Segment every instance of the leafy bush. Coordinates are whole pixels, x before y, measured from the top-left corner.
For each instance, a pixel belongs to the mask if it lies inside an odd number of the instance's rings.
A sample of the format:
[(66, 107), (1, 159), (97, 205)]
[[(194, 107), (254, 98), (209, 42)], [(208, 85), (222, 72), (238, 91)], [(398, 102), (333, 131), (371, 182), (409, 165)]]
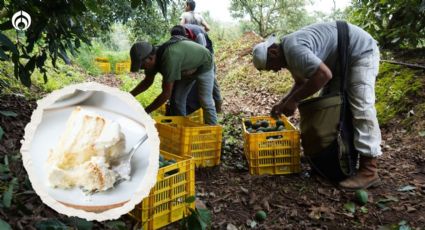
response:
[(34, 84), (45, 92), (49, 93), (55, 90), (63, 88), (65, 86), (77, 83), (85, 82), (85, 76), (77, 71), (71, 66), (63, 65), (59, 65), (57, 70), (52, 68), (47, 70), (47, 82), (44, 81), (44, 78), (41, 73), (37, 70), (33, 75), (33, 80)]
[[(157, 75), (154, 82), (150, 88), (146, 91), (136, 97), (136, 101), (137, 100), (145, 107), (147, 106), (161, 93), (162, 89), (161, 84), (162, 86), (162, 78)], [(119, 75), (117, 76), (122, 82), (122, 83), (120, 87), (121, 90), (128, 92), (132, 90), (142, 79), (141, 78), (140, 80), (138, 75), (137, 78), (127, 75)]]
[(415, 73), (410, 69), (404, 68), (398, 65), (384, 63), (380, 65), (380, 72), (377, 78), (376, 89), (376, 106), (378, 118), (381, 125), (384, 125), (397, 115), (401, 113), (406, 113), (415, 103), (408, 98), (413, 98), (418, 95), (419, 91), (423, 86), (421, 80), (415, 77)]
[(84, 82), (85, 78), (84, 74), (80, 72), (73, 66), (65, 65), (62, 61), (58, 61), (55, 68), (49, 63), (45, 66), (46, 74), (47, 78), (45, 80), (43, 72), (42, 74), (37, 68), (32, 75), (32, 79), (33, 85), (29, 88), (22, 85), (20, 81), (13, 76), (13, 65), (9, 62), (0, 62), (2, 64), (0, 68), (0, 83), (1, 89), (0, 94), (23, 94), (27, 98), (32, 98), (37, 99), (43, 95), (43, 94), (51, 92), (55, 90), (63, 88), (65, 86), (76, 83)]
[(98, 43), (94, 43), (90, 46), (88, 45), (84, 45), (79, 49), (79, 53), (76, 57), (76, 63), (80, 66), (85, 70), (86, 70), (88, 74), (95, 76), (100, 74), (101, 72), (99, 68), (95, 65), (95, 58), (99, 56), (101, 56), (102, 48)]
[(349, 18), (351, 22), (358, 25), (368, 31), (377, 40), (382, 48), (414, 48), (425, 44), (425, 1), (419, 0), (394, 1), (392, 0), (362, 0), (360, 1), (353, 1), (353, 6)]
[[(41, 72), (45, 73), (45, 62), (49, 56), (54, 65), (59, 58), (68, 59), (68, 51), (74, 54), (76, 50), (84, 43), (89, 44), (90, 42), (89, 38), (96, 36), (102, 31), (106, 31), (112, 23), (117, 22), (136, 21), (140, 21), (139, 28), (147, 29), (157, 34), (164, 33), (163, 30), (158, 30), (157, 23), (161, 18), (164, 23), (168, 21), (160, 17), (160, 12), (158, 8), (162, 11), (162, 16), (166, 16), (166, 10), (169, 0), (163, 0), (126, 1), (121, 0), (89, 1), (76, 0), (70, 1), (65, 0), (51, 1), (8, 1), (0, 0), (0, 60), (11, 60), (14, 64), (14, 75), (21, 80), (22, 84), (28, 87), (31, 85), (31, 76), (36, 68)], [(24, 8), (32, 18), (32, 24), (24, 33), (20, 33), (20, 41), (14, 43), (12, 38), (6, 34), (10, 31), (16, 32), (12, 27), (11, 18), (14, 13)], [(156, 17), (152, 18), (152, 12), (156, 12)]]
[(13, 66), (11, 62), (5, 61), (0, 61), (0, 95), (5, 94), (22, 94), (26, 97), (28, 98), (32, 98), (32, 94), (30, 92), (29, 88), (23, 86), (19, 80), (15, 78), (14, 74), (13, 73)]

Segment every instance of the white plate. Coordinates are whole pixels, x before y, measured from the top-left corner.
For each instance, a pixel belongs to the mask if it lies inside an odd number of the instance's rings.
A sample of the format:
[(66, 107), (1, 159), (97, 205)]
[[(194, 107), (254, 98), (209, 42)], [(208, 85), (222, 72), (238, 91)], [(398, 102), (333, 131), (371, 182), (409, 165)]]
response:
[(75, 105), (86, 100), (87, 99), (95, 92), (91, 91), (85, 91), (77, 90), (72, 94), (66, 95), (57, 100), (55, 103), (46, 108), (47, 109), (54, 109), (61, 108), (73, 105)]
[[(122, 182), (117, 185), (113, 188), (104, 192), (100, 192), (90, 195), (85, 195), (79, 188), (69, 189), (64, 189), (52, 188), (48, 186), (47, 175), (45, 164), (48, 156), (48, 151), (54, 147), (58, 142), (61, 135), (65, 129), (65, 125), (74, 107), (65, 108), (45, 111), (43, 117), (42, 121), (36, 131), (29, 153), (31, 157), (35, 173), (47, 193), (56, 200), (72, 206), (81, 206), (86, 207), (120, 205), (128, 201), (142, 182), (142, 178), (146, 175), (149, 162), (149, 155), (152, 151), (152, 146), (149, 138), (138, 150), (132, 158), (132, 165), (131, 180)], [(93, 107), (82, 107), (96, 113), (108, 119), (114, 120), (119, 123), (126, 140), (126, 153), (146, 132), (145, 127), (141, 124), (119, 113)]]

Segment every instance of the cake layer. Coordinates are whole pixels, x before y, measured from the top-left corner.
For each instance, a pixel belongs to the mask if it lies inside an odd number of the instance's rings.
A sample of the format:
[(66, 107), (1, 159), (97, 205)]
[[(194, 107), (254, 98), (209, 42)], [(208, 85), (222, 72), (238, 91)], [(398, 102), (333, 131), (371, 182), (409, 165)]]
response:
[(54, 187), (67, 188), (78, 186), (88, 191), (101, 191), (112, 187), (117, 177), (116, 173), (110, 170), (110, 164), (124, 154), (125, 146), (125, 138), (118, 123), (109, 120), (95, 113), (85, 110), (80, 107), (76, 107), (71, 114), (67, 121), (65, 130), (61, 136), (59, 141), (55, 148), (50, 151), (47, 163), (49, 183)]

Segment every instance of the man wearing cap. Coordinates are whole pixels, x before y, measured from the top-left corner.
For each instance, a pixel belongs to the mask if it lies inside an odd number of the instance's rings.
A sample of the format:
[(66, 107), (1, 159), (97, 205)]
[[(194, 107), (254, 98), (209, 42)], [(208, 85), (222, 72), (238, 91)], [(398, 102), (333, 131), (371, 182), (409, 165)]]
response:
[(140, 69), (144, 69), (146, 77), (129, 93), (135, 96), (147, 90), (153, 83), (155, 76), (159, 71), (163, 77), (162, 92), (150, 105), (145, 108), (147, 113), (154, 111), (167, 101), (171, 97), (174, 87), (174, 102), (171, 108), (172, 114), (186, 116), (186, 100), (190, 90), (196, 81), (198, 85), (198, 96), (204, 113), (205, 123), (212, 125), (217, 124), (217, 115), (212, 94), (214, 79), (213, 61), (212, 54), (204, 47), (194, 42), (183, 39), (172, 44), (156, 47), (147, 42), (138, 42), (133, 45), (130, 50), (131, 64), (131, 72), (136, 72)]
[[(272, 108), (271, 115), (276, 117), (282, 114), (292, 116), (300, 101), (312, 95), (322, 89), (327, 93), (339, 92), (339, 85), (337, 78), (334, 79), (332, 73), (336, 72), (338, 53), (338, 38), (336, 22), (318, 23), (303, 28), (282, 38), (280, 43), (276, 45), (276, 39), (272, 36), (265, 41), (256, 45), (253, 50), (253, 60), (255, 67), (259, 70), (269, 70), (278, 71), (283, 68), (288, 69), (295, 82), (290, 92), (278, 103)], [(349, 54), (351, 61), (348, 65), (349, 73), (347, 81), (347, 89), (348, 99), (353, 117), (354, 133), (354, 145), (360, 156), (360, 162), (359, 169), (356, 175), (339, 183), (340, 187), (348, 189), (366, 188), (375, 185), (380, 182), (377, 172), (377, 157), (382, 154), (380, 146), (381, 135), (374, 105), (375, 101), (375, 81), (379, 67), (379, 49), (375, 40), (366, 32), (353, 24), (348, 24), (349, 34)]]
[[(170, 31), (172, 36), (183, 36), (207, 48), (212, 54), (214, 53), (213, 48), (212, 42), (209, 38), (203, 27), (193, 24), (187, 24), (183, 25), (179, 25), (173, 26)], [(196, 83), (189, 94), (187, 104), (188, 114), (189, 114), (195, 111), (200, 108), (200, 104), (196, 93), (198, 88)], [(215, 104), (216, 112), (221, 114), (221, 108), (223, 101), (220, 89), (217, 78), (215, 76), (214, 81), (213, 93), (213, 97)]]

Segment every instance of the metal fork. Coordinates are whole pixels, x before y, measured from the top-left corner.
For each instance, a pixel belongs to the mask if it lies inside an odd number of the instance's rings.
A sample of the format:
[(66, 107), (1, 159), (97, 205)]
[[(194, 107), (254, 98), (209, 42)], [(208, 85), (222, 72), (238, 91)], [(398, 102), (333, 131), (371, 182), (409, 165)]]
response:
[(146, 133), (129, 151), (129, 153), (120, 157), (117, 162), (121, 162), (117, 165), (112, 167), (112, 170), (118, 173), (120, 177), (120, 179), (128, 180), (130, 179), (131, 167), (131, 160), (134, 154), (141, 145), (147, 140), (148, 136)]

